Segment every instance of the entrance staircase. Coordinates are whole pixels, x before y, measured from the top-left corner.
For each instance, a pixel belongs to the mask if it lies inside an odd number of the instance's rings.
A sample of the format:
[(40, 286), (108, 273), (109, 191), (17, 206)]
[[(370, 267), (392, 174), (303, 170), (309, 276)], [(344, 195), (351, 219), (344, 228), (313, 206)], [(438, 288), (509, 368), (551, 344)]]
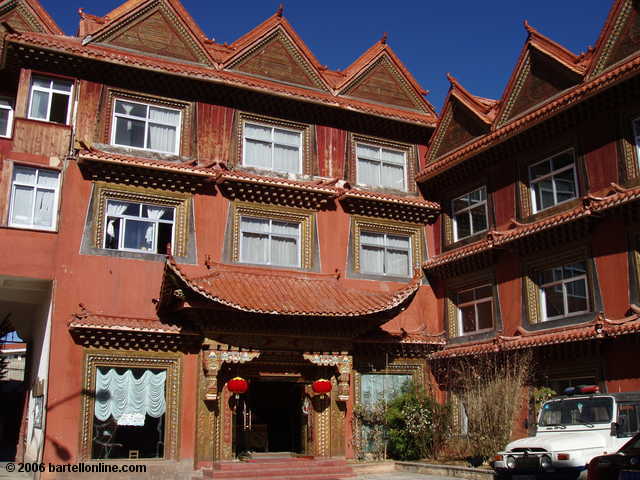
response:
[(323, 480), (356, 479), (351, 466), (342, 458), (319, 458), (307, 456), (298, 456), (288, 453), (272, 453), (264, 454), (256, 453), (250, 460), (242, 461), (225, 461), (215, 462), (212, 468), (203, 470), (203, 479), (248, 480)]

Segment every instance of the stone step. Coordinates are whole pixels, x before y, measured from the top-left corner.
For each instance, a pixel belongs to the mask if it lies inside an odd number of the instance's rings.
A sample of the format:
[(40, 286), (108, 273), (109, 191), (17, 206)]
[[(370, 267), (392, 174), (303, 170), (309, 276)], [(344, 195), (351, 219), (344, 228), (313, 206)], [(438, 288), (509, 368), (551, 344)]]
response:
[(273, 455), (271, 456), (264, 456), (241, 462), (236, 461), (218, 462), (214, 463), (212, 468), (206, 468), (202, 470), (203, 478), (209, 478), (217, 480), (255, 480), (259, 479), (278, 480), (334, 480), (355, 478), (352, 468), (344, 458), (324, 458), (280, 456)]
[(262, 468), (238, 470), (222, 470), (210, 471), (212, 476), (208, 476), (207, 471), (203, 472), (205, 478), (229, 478), (227, 479), (238, 478), (253, 475), (259, 475), (263, 477), (272, 477), (289, 476), (313, 474), (341, 474), (352, 473), (350, 468), (346, 468), (343, 466), (307, 466), (303, 467), (296, 467), (268, 469)]
[(251, 460), (239, 462), (229, 461), (231, 462), (217, 462), (213, 464), (212, 470), (216, 471), (225, 470), (262, 470), (286, 468), (293, 467), (293, 468), (304, 467), (330, 467), (337, 466), (348, 467), (348, 463), (342, 459), (319, 459), (297, 458), (288, 459)]
[[(308, 474), (288, 474), (283, 476), (269, 477), (269, 480), (354, 480), (357, 478), (351, 473), (314, 473)], [(265, 477), (261, 472), (256, 474), (240, 477), (231, 477), (235, 480), (259, 480)], [(220, 472), (215, 472), (211, 478), (216, 479), (223, 479), (229, 477), (220, 477)]]

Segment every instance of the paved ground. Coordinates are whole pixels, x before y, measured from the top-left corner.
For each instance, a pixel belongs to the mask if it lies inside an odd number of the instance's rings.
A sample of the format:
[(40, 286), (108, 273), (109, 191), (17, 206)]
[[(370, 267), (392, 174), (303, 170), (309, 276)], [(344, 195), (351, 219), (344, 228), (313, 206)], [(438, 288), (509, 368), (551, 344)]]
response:
[(387, 473), (383, 473), (369, 474), (358, 476), (358, 480), (460, 480), (450, 477), (438, 476), (415, 473), (403, 472), (391, 472)]

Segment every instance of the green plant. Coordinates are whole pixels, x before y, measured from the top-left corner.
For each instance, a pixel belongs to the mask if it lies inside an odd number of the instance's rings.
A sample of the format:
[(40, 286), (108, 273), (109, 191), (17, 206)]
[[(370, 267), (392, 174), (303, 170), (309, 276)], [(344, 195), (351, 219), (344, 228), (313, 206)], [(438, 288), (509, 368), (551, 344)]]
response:
[(554, 390), (548, 387), (544, 386), (542, 387), (534, 388), (531, 392), (530, 399), (535, 416), (539, 411), (543, 403), (558, 394)]

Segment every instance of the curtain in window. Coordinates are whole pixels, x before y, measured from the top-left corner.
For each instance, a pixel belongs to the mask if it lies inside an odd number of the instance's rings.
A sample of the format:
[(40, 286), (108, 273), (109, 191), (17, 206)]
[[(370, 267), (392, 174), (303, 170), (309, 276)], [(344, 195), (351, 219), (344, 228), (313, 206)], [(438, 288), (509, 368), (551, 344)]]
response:
[(246, 262), (257, 263), (268, 263), (268, 244), (269, 220), (241, 217), (241, 260)]
[(12, 223), (26, 225), (31, 224), (31, 216), (33, 207), (34, 195), (34, 189), (30, 187), (19, 186), (15, 186), (13, 196)]
[[(114, 216), (120, 216), (124, 213), (128, 206), (128, 204), (123, 202), (113, 201), (109, 201), (107, 205), (107, 217)], [(108, 220), (106, 232), (109, 237), (114, 238), (115, 236), (115, 230), (114, 225), (117, 220), (113, 218)]]
[(49, 227), (52, 226), (53, 216), (53, 208), (55, 192), (53, 191), (37, 189), (36, 193), (34, 215), (34, 225)]
[(102, 374), (99, 368), (96, 373), (96, 393), (94, 413), (97, 419), (104, 422), (112, 415), (119, 425), (144, 425), (144, 419), (147, 414), (153, 418), (158, 418), (164, 414), (166, 409), (165, 392), (166, 370), (155, 374), (147, 369), (140, 377), (136, 378), (130, 369), (120, 374), (113, 368)]
[[(273, 222), (272, 227), (272, 231), (273, 235), (271, 241), (271, 263), (275, 265), (294, 266), (298, 266), (298, 245), (297, 238), (299, 225), (289, 223)], [(294, 236), (294, 238), (281, 236), (277, 234), (281, 234)]]
[(388, 187), (400, 190), (405, 190), (404, 179), (404, 169), (402, 166), (383, 163), (381, 176), (382, 180), (382, 185)]
[[(175, 153), (176, 149), (176, 140), (177, 126), (179, 123), (180, 112), (176, 111), (151, 107), (149, 109), (149, 131), (148, 133), (147, 148), (160, 151)], [(160, 122), (160, 124), (154, 122)]]
[(388, 235), (387, 240), (387, 246), (388, 246), (386, 258), (387, 262), (386, 269), (386, 274), (397, 275), (407, 275), (409, 272), (409, 254), (410, 242), (409, 238)]
[(300, 157), (299, 153), (300, 145), (300, 133), (275, 129), (274, 132), (274, 162), (273, 169), (275, 170), (298, 173), (300, 172), (300, 168), (299, 161)]
[[(148, 205), (146, 209), (148, 218), (154, 220), (158, 220), (162, 218), (166, 211), (166, 208), (160, 207), (155, 207)], [(145, 238), (148, 244), (152, 245), (155, 238), (155, 228), (156, 224), (149, 224), (146, 229)]]
[(271, 144), (255, 140), (247, 139), (245, 146), (245, 164), (248, 166), (252, 166), (267, 169), (271, 169)]
[(42, 119), (47, 120), (48, 107), (49, 93), (36, 90), (33, 90), (31, 99), (30, 116), (31, 118)]
[(365, 232), (361, 232), (360, 237), (361, 245), (360, 266), (360, 270), (364, 272), (375, 273), (384, 273), (384, 236), (379, 234), (374, 234)]
[(380, 185), (380, 166), (379, 162), (358, 158), (358, 177), (357, 182), (361, 184), (368, 185)]

